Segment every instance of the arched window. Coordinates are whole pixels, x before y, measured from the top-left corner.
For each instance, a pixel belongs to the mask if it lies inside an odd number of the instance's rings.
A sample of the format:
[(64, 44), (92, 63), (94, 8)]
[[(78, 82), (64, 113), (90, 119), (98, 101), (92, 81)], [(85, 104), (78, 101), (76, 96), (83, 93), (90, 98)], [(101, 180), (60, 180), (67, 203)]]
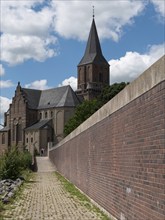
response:
[(88, 69), (86, 78), (87, 82), (89, 81), (93, 81), (92, 80), (90, 72), (90, 66), (88, 66)]
[(78, 73), (78, 84), (81, 83), (82, 83), (82, 79), (81, 68), (79, 68)]
[(42, 112), (39, 113), (39, 118), (42, 119)]
[(2, 137), (2, 144), (5, 144), (5, 134), (3, 132)]
[(53, 116), (53, 111), (51, 111), (51, 119)]
[(84, 67), (84, 83), (86, 83), (87, 77), (87, 69), (85, 65)]
[(99, 82), (103, 82), (103, 77), (102, 73), (99, 73)]
[(13, 135), (12, 140), (15, 141), (16, 139), (16, 130), (17, 126), (16, 128), (17, 122), (16, 118), (14, 118), (13, 123)]
[(19, 112), (21, 107), (20, 99), (17, 101), (17, 108)]
[(46, 111), (45, 113), (45, 117), (46, 119), (48, 115)]
[(22, 141), (22, 124), (20, 124), (22, 123), (18, 124), (18, 129), (17, 127), (18, 131), (18, 141)]

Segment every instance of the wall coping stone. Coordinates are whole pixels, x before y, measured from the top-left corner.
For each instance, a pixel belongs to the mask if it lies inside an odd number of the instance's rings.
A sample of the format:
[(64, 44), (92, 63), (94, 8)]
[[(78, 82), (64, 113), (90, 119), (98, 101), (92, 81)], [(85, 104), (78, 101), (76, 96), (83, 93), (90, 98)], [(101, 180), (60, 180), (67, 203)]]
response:
[(112, 99), (102, 107), (84, 122), (59, 143), (49, 150), (49, 151), (54, 150), (78, 135), (83, 132), (112, 114), (140, 96), (148, 91), (158, 84), (165, 80), (165, 55), (164, 55), (146, 70), (136, 79), (127, 86), (119, 93)]

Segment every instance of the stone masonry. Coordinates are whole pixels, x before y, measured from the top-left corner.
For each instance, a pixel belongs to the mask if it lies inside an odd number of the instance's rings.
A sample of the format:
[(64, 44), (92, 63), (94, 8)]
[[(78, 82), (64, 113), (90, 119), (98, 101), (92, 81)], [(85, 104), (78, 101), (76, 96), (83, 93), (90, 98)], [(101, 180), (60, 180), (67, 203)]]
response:
[(84, 206), (80, 204), (79, 200), (77, 200), (73, 197), (67, 192), (65, 190), (53, 172), (55, 169), (49, 161), (47, 157), (37, 158), (38, 164), (38, 172), (34, 176), (34, 177), (26, 186), (22, 194), (20, 199), (16, 200), (11, 206), (9, 210), (4, 212), (4, 220), (64, 220), (99, 220), (102, 218), (98, 216), (94, 212), (90, 211)]

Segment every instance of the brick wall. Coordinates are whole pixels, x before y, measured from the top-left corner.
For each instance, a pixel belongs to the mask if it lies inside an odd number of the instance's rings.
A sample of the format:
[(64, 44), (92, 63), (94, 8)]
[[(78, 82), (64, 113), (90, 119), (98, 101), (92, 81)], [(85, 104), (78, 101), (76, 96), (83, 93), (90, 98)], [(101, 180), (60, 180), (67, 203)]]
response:
[(163, 80), (139, 96), (108, 116), (86, 129), (55, 147), (49, 153), (50, 159), (55, 163), (57, 170), (113, 216), (117, 219), (124, 220), (165, 220), (165, 80)]

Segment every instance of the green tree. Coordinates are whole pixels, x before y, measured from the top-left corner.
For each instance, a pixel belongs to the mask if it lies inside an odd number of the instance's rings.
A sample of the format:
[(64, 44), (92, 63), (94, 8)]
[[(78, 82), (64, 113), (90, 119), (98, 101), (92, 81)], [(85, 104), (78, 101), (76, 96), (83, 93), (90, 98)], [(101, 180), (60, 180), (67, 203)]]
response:
[(81, 103), (83, 104), (78, 105), (76, 108), (74, 116), (68, 121), (64, 128), (64, 132), (65, 136), (69, 134), (70, 133), (82, 123), (88, 118), (96, 111), (98, 110), (100, 106), (99, 107), (99, 103), (97, 99), (95, 99), (90, 101), (86, 100)]
[(101, 93), (98, 97), (98, 102), (99, 100), (102, 104), (103, 105), (110, 100), (115, 96), (129, 84), (129, 83), (122, 82), (120, 83), (115, 83), (110, 86), (108, 86), (104, 87)]
[(125, 86), (129, 84), (130, 83), (121, 82), (123, 83), (116, 83), (110, 86), (106, 86), (102, 91), (100, 95), (95, 99), (90, 101), (86, 100), (81, 103), (83, 104), (78, 105), (76, 108), (74, 116), (67, 122), (64, 128), (64, 134), (65, 136), (72, 132), (75, 129), (88, 118), (100, 108), (107, 102), (120, 92), (121, 90), (125, 88)]

